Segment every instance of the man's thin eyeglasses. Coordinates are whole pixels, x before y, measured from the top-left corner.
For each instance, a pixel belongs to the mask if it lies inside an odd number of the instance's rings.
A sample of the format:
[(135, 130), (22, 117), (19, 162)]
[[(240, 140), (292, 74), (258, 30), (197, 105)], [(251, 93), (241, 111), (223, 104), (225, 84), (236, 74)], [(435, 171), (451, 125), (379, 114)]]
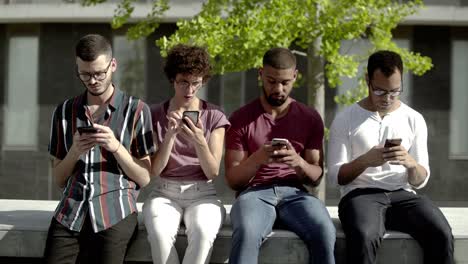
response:
[(194, 87), (196, 89), (200, 88), (203, 84), (203, 82), (201, 81), (189, 82), (184, 80), (180, 81), (175, 80), (175, 83), (180, 87), (184, 89), (186, 89), (190, 87)]
[(112, 58), (105, 70), (103, 71), (91, 73), (85, 73), (87, 72), (79, 73), (79, 72), (77, 73), (79, 78), (83, 81), (86, 82), (91, 80), (91, 78), (93, 78), (98, 81), (101, 81), (105, 79), (112, 63)]
[(374, 88), (371, 82), (369, 80), (369, 85), (371, 89), (372, 93), (373, 94), (377, 96), (383, 96), (390, 95), (391, 97), (395, 97), (400, 95), (403, 91), (403, 82), (401, 82), (402, 84), (400, 89), (396, 91), (388, 91), (380, 89), (374, 89)]

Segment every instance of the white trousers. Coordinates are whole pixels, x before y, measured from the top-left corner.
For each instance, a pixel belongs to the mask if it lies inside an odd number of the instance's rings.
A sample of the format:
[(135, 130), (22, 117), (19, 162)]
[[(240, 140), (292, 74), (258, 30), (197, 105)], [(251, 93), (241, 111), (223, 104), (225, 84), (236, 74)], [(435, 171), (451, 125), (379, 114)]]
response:
[(211, 181), (207, 182), (203, 181), (179, 181), (163, 179), (158, 177), (156, 180), (155, 187), (143, 205), (144, 222), (148, 233), (148, 237), (151, 247), (153, 262), (155, 264), (179, 264), (180, 262), (176, 249), (174, 245), (181, 220), (185, 224), (188, 243), (183, 260), (182, 264), (205, 264), (209, 263), (214, 241), (225, 217), (225, 210), (221, 202), (217, 197), (214, 185)]

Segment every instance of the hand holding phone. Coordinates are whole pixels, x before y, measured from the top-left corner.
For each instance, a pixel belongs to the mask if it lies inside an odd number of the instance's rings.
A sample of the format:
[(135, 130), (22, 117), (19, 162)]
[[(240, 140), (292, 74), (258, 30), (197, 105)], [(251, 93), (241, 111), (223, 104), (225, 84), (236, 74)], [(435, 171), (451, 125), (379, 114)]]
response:
[(77, 129), (80, 135), (87, 133), (97, 133), (98, 131), (97, 129), (92, 126), (84, 126), (82, 127), (78, 127)]
[(182, 117), (183, 122), (190, 128), (190, 126), (186, 120), (185, 121), (185, 117), (188, 117), (196, 127), (197, 123), (198, 124), (199, 115), (199, 111), (184, 111)]
[(400, 146), (402, 141), (402, 139), (400, 138), (396, 138), (394, 139), (386, 139), (384, 147), (387, 148), (398, 146)]
[[(289, 143), (289, 142), (287, 139), (283, 138), (273, 138), (271, 142), (271, 145), (273, 149), (273, 151), (281, 150), (284, 149), (288, 149)], [(276, 154), (272, 154), (272, 158), (273, 156), (275, 158), (280, 157), (284, 155)]]

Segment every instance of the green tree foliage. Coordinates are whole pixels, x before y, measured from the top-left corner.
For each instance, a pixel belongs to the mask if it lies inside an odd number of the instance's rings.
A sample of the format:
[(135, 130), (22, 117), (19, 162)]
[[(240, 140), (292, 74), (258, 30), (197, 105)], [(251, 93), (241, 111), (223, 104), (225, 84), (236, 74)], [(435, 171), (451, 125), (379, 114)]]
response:
[[(294, 45), (305, 49), (319, 40), (317, 52), (326, 62), (324, 70), (328, 84), (332, 88), (341, 84), (341, 77), (355, 77), (360, 62), (365, 61), (368, 55), (376, 50), (385, 49), (396, 51), (402, 56), (405, 66), (416, 75), (421, 75), (432, 67), (431, 59), (397, 46), (392, 40), (392, 30), (407, 16), (416, 12), (422, 5), (422, 0), (262, 0), (207, 0), (203, 5), (201, 12), (191, 19), (177, 22), (178, 29), (173, 35), (156, 40), (156, 44), (161, 47), (163, 57), (170, 48), (179, 43), (190, 43), (206, 47), (215, 62), (215, 71), (219, 73), (244, 71), (261, 65), (261, 58), (265, 51), (274, 46), (290, 47)], [(146, 19), (129, 30), (129, 37), (134, 38), (150, 34), (157, 27), (158, 19), (168, 7), (168, 0), (154, 0), (152, 10)], [(371, 48), (363, 54), (343, 54), (340, 49), (343, 40), (356, 41), (363, 39), (369, 42)], [(116, 27), (121, 26), (131, 15), (136, 0), (123, 0), (118, 6), (113, 23)], [(361, 76), (360, 86), (335, 99), (338, 103), (347, 104), (354, 102), (367, 94), (366, 85)], [(106, 0), (83, 0), (87, 4), (103, 2)]]

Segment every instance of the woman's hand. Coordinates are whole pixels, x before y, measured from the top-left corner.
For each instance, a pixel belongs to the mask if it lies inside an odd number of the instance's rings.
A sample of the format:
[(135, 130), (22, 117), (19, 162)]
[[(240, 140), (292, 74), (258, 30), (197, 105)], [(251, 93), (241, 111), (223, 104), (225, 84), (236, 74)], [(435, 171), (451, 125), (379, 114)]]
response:
[(206, 140), (204, 136), (204, 128), (201, 120), (199, 116), (199, 118), (196, 126), (189, 117), (184, 117), (184, 122), (180, 123), (181, 133), (184, 137), (190, 140), (193, 140), (194, 143), (198, 145), (206, 144)]
[(178, 111), (172, 111), (167, 114), (168, 124), (167, 132), (170, 136), (174, 136), (180, 132), (181, 128), (182, 116), (180, 112)]

